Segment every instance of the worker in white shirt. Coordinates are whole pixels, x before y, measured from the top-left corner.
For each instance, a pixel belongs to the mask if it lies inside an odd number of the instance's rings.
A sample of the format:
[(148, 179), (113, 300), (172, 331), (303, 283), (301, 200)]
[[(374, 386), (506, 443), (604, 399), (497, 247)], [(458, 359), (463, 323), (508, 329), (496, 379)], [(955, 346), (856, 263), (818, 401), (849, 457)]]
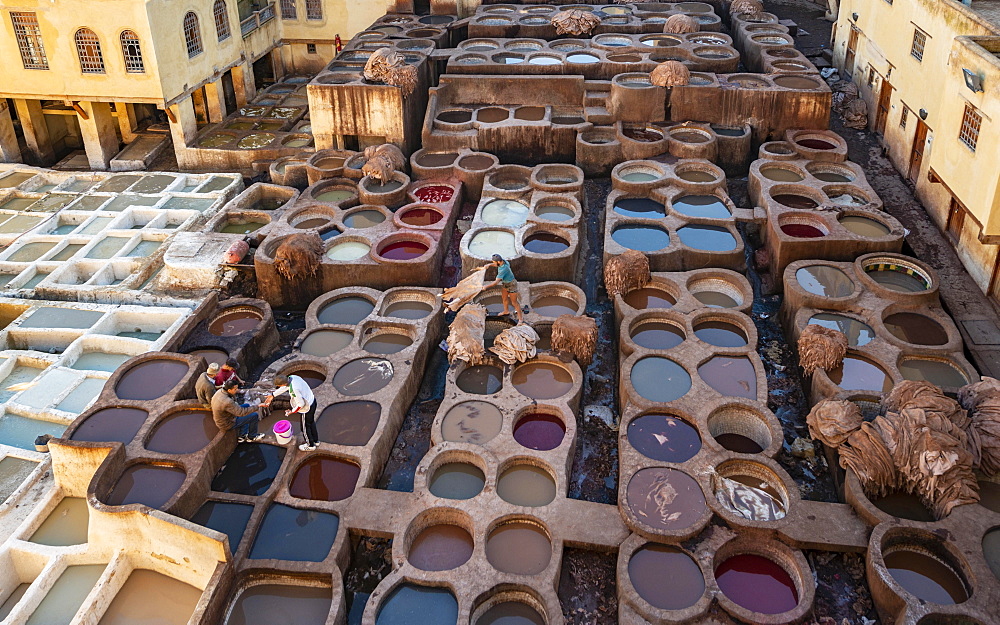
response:
[(301, 429), (306, 442), (299, 446), (300, 451), (314, 451), (318, 443), (318, 434), (315, 422), (316, 401), (312, 390), (304, 379), (295, 375), (277, 375), (274, 379), (275, 389), (265, 403), (267, 406), (277, 396), (287, 392), (290, 398), (291, 408), (284, 413), (289, 417), (298, 413), (301, 420)]

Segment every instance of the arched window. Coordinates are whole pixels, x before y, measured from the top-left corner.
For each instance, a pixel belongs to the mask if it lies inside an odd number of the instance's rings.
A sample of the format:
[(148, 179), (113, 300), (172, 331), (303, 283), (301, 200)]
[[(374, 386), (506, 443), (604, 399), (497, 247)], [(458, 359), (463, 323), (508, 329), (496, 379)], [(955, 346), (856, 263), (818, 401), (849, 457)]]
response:
[(82, 73), (105, 73), (105, 68), (99, 40), (96, 34), (88, 28), (80, 28), (75, 35), (75, 41)]
[(231, 32), (228, 17), (228, 12), (225, 0), (216, 0), (213, 6), (213, 11), (218, 40), (220, 42), (230, 38)]
[(144, 73), (144, 66), (139, 39), (136, 33), (131, 30), (123, 30), (120, 36), (121, 47), (127, 73)]
[(183, 19), (183, 28), (187, 51), (189, 58), (193, 58), (202, 53), (203, 49), (200, 33), (199, 21), (197, 15), (192, 11), (186, 14)]
[(281, 16), (283, 20), (297, 20), (297, 13), (296, 0), (280, 0), (280, 4)]

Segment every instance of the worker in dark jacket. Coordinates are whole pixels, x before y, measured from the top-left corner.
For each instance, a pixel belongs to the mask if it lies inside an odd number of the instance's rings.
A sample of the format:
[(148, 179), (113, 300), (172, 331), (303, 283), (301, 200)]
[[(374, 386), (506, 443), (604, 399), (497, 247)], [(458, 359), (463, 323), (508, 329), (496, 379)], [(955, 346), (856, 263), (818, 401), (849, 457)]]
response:
[(263, 439), (264, 435), (258, 433), (259, 414), (254, 406), (246, 405), (239, 405), (234, 398), (239, 387), (235, 380), (228, 380), (218, 392), (212, 397), (211, 404), (214, 422), (220, 430), (225, 431), (237, 428), (240, 442), (253, 442)]
[(214, 379), (220, 368), (218, 363), (212, 363), (208, 365), (208, 370), (197, 378), (195, 386), (196, 397), (203, 405), (211, 405), (211, 400), (217, 390)]

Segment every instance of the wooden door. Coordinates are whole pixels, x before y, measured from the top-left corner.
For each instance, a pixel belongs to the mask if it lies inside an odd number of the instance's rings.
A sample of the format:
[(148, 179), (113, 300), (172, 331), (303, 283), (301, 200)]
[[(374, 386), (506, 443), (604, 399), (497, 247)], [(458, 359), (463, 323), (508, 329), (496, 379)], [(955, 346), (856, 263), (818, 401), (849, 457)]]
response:
[(855, 58), (859, 35), (859, 29), (851, 25), (851, 30), (847, 44), (847, 48), (845, 56), (844, 67), (844, 71), (848, 78), (852, 76), (854, 72)]
[(926, 139), (928, 131), (927, 125), (918, 116), (916, 129), (913, 141), (908, 173), (908, 179), (915, 184), (919, 175), (925, 150)]
[(875, 131), (884, 135), (890, 107), (892, 86), (887, 80), (883, 78), (878, 100), (877, 107), (875, 125)]
[(962, 230), (964, 225), (965, 211), (953, 196), (951, 199), (948, 218), (946, 226), (946, 231), (949, 237), (957, 245), (960, 239)]

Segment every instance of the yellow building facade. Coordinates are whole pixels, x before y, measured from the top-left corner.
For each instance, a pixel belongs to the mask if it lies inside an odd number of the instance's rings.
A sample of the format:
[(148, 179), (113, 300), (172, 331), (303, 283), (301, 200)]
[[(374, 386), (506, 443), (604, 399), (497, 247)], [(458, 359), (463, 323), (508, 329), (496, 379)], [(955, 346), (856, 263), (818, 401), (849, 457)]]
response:
[(855, 82), (868, 105), (870, 129), (882, 135), (887, 152), (895, 167), (915, 185), (916, 194), (939, 227), (949, 236), (966, 268), (982, 289), (996, 300), (1000, 300), (1000, 175), (1000, 30), (1000, 0), (972, 0), (971, 7), (952, 0), (844, 0), (834, 30), (833, 58), (843, 77)]
[(50, 165), (74, 150), (84, 149), (91, 169), (106, 169), (122, 147), (136, 139), (136, 131), (159, 110), (165, 112), (175, 144), (191, 139), (200, 123), (218, 122), (255, 95), (257, 85), (288, 73), (315, 72), (336, 55), (334, 40), (338, 35), (345, 41), (396, 4), (391, 0), (271, 0), (9, 0), (0, 0), (0, 58), (5, 59), (0, 81), (0, 159)]

